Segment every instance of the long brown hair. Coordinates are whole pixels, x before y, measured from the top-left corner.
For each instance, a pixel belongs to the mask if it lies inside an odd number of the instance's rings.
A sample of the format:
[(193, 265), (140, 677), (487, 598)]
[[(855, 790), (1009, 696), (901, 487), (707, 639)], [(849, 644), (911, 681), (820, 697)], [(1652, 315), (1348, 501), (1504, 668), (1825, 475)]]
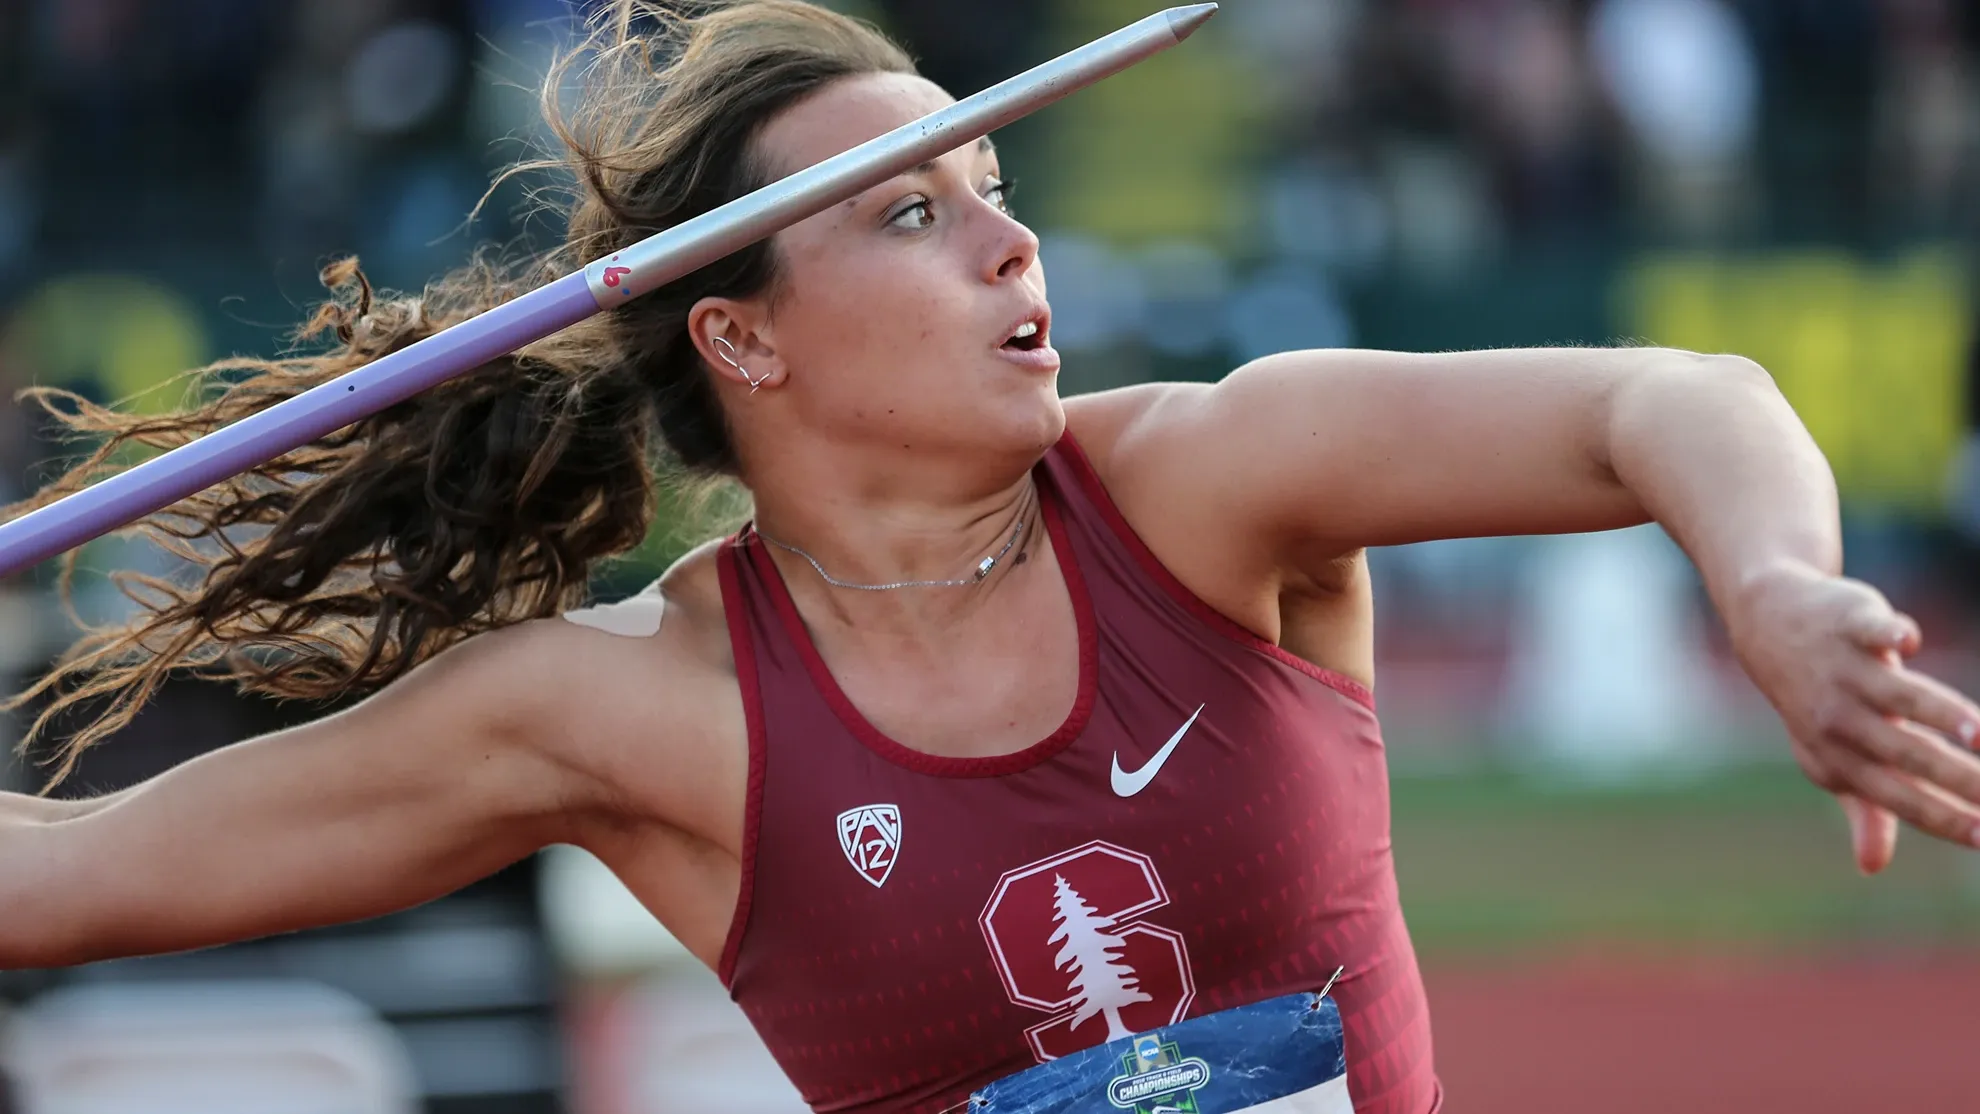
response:
[[(280, 697), (322, 700), (375, 689), (470, 635), (578, 605), (597, 562), (635, 547), (648, 531), (662, 469), (709, 476), (733, 472), (737, 458), (708, 371), (686, 334), (687, 311), (704, 296), (746, 297), (774, 290), (775, 253), (767, 241), (181, 502), (135, 527), (199, 569), (192, 585), (123, 571), (115, 579), (140, 609), (126, 624), (89, 630), (47, 675), (0, 707), (40, 706), (23, 747), (78, 704), (89, 712), (50, 762), (58, 782), (86, 748), (126, 725), (169, 675), (180, 671)], [(752, 145), (767, 120), (833, 80), (868, 72), (913, 72), (911, 59), (872, 27), (799, 0), (748, 0), (684, 12), (679, 5), (620, 0), (591, 20), (588, 38), (550, 67), (541, 100), (562, 152), (508, 171), (565, 171), (573, 189), (563, 247), (544, 258), (509, 266), (481, 256), (410, 297), (375, 291), (352, 258), (323, 270), (330, 296), (296, 335), (317, 352), (276, 359), (233, 358), (187, 373), (190, 406), (161, 416), (128, 414), (49, 387), (25, 391), (68, 431), (100, 441), (86, 459), (0, 517), (13, 517), (79, 489), (146, 449), (169, 449), (380, 358), (598, 257), (761, 187), (771, 171)]]

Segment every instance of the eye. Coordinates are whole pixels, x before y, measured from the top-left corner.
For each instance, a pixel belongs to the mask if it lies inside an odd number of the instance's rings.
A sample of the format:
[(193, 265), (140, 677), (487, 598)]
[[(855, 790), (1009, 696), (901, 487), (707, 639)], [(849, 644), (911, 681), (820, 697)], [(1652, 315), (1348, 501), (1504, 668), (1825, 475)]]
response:
[(927, 228), (933, 221), (932, 207), (927, 199), (923, 198), (915, 201), (896, 211), (889, 219), (888, 223), (892, 226), (913, 229)]
[(992, 179), (990, 186), (986, 191), (985, 196), (1002, 211), (1008, 214), (1012, 212), (1011, 198), (1016, 186), (1016, 179), (1004, 180)]

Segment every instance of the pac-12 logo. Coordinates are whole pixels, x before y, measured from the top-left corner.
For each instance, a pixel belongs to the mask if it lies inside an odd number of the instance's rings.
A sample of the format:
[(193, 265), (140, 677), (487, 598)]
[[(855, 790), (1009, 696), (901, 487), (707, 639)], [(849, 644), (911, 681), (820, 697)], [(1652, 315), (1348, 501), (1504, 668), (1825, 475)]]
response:
[(877, 888), (883, 886), (895, 864), (901, 844), (901, 820), (899, 807), (891, 804), (876, 804), (852, 808), (838, 815), (837, 826), (842, 849), (855, 871)]
[(1150, 857), (1099, 840), (1003, 874), (978, 921), (1010, 1001), (1051, 1015), (1025, 1032), (1037, 1060), (1044, 1062), (1109, 1041), (1180, 1022), (1194, 999), (1195, 987), (1184, 940), (1180, 933), (1138, 919), (1144, 914), (1168, 904), (1170, 899)]

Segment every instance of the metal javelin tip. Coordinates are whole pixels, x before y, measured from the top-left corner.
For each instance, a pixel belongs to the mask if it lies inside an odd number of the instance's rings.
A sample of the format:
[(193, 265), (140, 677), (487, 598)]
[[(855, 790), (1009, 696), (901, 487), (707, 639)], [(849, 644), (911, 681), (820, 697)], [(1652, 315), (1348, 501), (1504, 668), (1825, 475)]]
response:
[(1220, 9), (1218, 3), (1204, 3), (1172, 8), (1166, 12), (1172, 33), (1178, 43), (1186, 39)]

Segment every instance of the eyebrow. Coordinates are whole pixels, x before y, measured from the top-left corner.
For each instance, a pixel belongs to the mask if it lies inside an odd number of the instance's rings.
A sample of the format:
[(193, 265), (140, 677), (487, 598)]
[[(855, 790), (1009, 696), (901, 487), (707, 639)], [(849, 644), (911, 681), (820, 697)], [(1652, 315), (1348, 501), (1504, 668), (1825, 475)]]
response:
[[(996, 148), (989, 136), (985, 135), (978, 140), (976, 146), (976, 152), (980, 154), (996, 154)], [(916, 166), (910, 173), (921, 174), (931, 173), (935, 168), (937, 159), (930, 159)]]
[[(995, 154), (997, 149), (988, 135), (982, 137), (977, 141), (976, 150), (978, 154)], [(933, 172), (936, 166), (937, 159), (930, 159), (903, 173), (906, 174), (928, 174)], [(856, 196), (847, 200), (844, 204), (849, 207), (857, 204), (859, 197)]]

